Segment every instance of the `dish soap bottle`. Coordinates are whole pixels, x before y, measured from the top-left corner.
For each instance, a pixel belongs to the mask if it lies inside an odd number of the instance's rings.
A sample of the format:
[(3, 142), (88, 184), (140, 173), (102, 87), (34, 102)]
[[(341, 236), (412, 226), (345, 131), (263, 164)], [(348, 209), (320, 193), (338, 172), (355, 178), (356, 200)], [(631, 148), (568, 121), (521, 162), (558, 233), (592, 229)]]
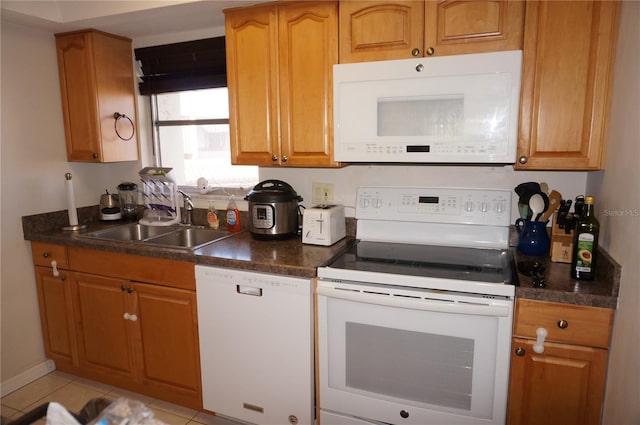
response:
[(226, 217), (226, 226), (228, 231), (235, 232), (240, 231), (240, 214), (234, 199), (233, 195), (232, 195), (227, 206)]
[(214, 201), (210, 201), (208, 210), (207, 215), (207, 220), (208, 224), (211, 229), (218, 229), (219, 227), (219, 222), (216, 210), (214, 205)]
[(599, 223), (595, 216), (594, 209), (594, 197), (588, 195), (584, 200), (584, 204), (582, 210), (575, 227), (571, 268), (571, 277), (575, 279), (584, 280), (593, 280), (595, 276), (599, 230)]

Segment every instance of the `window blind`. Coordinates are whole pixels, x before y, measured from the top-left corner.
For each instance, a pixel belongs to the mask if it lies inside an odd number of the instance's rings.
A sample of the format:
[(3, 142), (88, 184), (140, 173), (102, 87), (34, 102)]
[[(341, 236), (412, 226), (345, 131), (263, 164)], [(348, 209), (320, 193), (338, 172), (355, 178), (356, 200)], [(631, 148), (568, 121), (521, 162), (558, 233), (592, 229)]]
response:
[(140, 94), (146, 95), (198, 89), (225, 87), (226, 81), (225, 36), (213, 38), (140, 48), (134, 50), (136, 60), (141, 64), (142, 72), (141, 81), (139, 85)]

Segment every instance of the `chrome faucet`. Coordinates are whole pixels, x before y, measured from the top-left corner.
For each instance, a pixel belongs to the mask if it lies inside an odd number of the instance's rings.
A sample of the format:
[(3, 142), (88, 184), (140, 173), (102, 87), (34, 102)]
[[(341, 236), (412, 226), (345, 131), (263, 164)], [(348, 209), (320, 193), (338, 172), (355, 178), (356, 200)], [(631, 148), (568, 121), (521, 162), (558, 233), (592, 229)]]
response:
[(182, 222), (182, 224), (188, 225), (192, 225), (194, 205), (192, 201), (191, 196), (181, 190), (177, 191), (183, 196), (184, 206), (184, 216)]

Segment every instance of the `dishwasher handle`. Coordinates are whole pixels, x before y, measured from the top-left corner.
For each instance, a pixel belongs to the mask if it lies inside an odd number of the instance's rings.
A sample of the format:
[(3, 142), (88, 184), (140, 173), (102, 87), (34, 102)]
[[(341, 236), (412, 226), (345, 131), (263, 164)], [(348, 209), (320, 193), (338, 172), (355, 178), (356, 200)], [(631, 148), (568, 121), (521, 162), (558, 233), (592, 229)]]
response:
[(239, 294), (244, 295), (248, 295), (261, 297), (262, 295), (262, 288), (243, 285), (237, 284), (236, 287), (236, 292)]
[(461, 301), (440, 301), (402, 297), (398, 297), (386, 294), (376, 294), (347, 290), (341, 290), (329, 287), (319, 285), (316, 289), (317, 295), (332, 298), (364, 303), (426, 311), (459, 314), (466, 314), (483, 316), (502, 317), (507, 317), (510, 315), (511, 307), (507, 305), (483, 304), (471, 301), (467, 302)]

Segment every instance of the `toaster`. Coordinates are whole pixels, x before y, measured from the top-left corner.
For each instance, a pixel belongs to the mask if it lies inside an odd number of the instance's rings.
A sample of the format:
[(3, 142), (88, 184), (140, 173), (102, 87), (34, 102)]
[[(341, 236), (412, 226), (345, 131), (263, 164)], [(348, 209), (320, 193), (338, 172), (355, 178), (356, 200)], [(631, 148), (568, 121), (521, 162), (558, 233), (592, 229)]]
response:
[(319, 205), (305, 209), (303, 213), (302, 243), (315, 245), (330, 246), (346, 236), (344, 205)]

